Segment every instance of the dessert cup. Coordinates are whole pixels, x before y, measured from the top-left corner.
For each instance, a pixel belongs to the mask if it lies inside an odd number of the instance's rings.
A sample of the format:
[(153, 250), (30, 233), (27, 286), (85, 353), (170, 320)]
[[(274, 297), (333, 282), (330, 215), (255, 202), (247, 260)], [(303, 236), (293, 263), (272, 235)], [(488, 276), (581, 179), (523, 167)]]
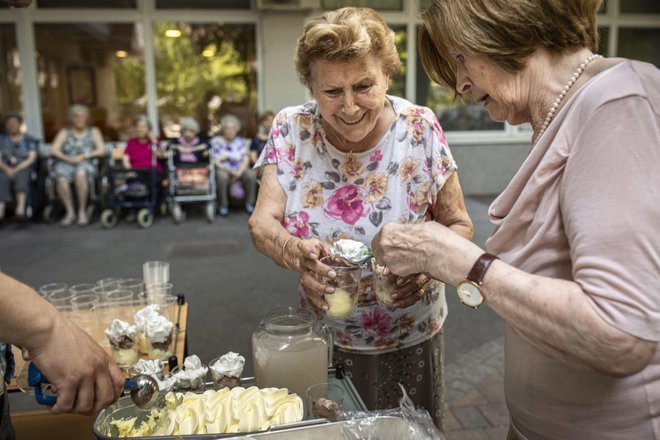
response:
[(306, 393), (308, 403), (308, 407), (312, 417), (317, 418), (324, 418), (333, 421), (339, 420), (342, 408), (344, 392), (338, 385), (326, 383), (321, 383), (310, 386), (307, 390)]
[(359, 292), (361, 273), (361, 267), (348, 265), (338, 258), (332, 257), (324, 257), (319, 261), (329, 266), (336, 272), (336, 278), (331, 278), (321, 277), (324, 282), (331, 285), (335, 288), (335, 292), (331, 294), (325, 294), (324, 298), (329, 307), (327, 314), (337, 318), (344, 318), (350, 316), (355, 312), (357, 305)]

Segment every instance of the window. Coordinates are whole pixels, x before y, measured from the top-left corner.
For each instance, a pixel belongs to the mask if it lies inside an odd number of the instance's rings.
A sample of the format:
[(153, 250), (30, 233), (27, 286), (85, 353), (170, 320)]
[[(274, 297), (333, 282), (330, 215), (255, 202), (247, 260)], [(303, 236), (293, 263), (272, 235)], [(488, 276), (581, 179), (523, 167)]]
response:
[(653, 14), (660, 14), (660, 2), (657, 0), (620, 0), (621, 13)]
[(156, 8), (161, 9), (239, 9), (250, 9), (250, 0), (224, 0), (220, 1), (216, 0), (156, 0)]
[(330, 0), (322, 0), (322, 9), (330, 10), (348, 6), (367, 7), (381, 11), (399, 11), (403, 10), (403, 0)]
[(391, 83), (388, 92), (391, 95), (402, 97), (406, 97), (406, 62), (408, 57), (407, 48), (407, 35), (405, 26), (389, 26), (395, 33), (395, 42), (402, 64), (399, 72), (391, 77)]
[(86, 0), (37, 0), (37, 6), (40, 8), (100, 8), (119, 9), (136, 8), (136, 0), (96, 0), (92, 1)]
[(15, 34), (15, 28), (13, 24), (0, 24), (0, 52), (3, 56), (0, 59), (0, 78), (3, 78), (0, 82), (0, 111), (14, 111), (21, 112), (23, 108), (21, 97), (21, 86), (22, 78), (20, 72), (20, 65)]
[(620, 28), (618, 35), (618, 56), (646, 61), (655, 64), (655, 66), (660, 67), (660, 31), (660, 27), (656, 28)]
[(107, 141), (123, 139), (128, 137), (132, 118), (145, 111), (144, 65), (142, 56), (143, 42), (140, 37), (143, 33), (131, 24), (81, 23), (35, 24), (38, 75), (45, 140), (50, 142), (60, 128), (67, 125), (67, 111), (70, 105), (77, 103), (86, 104), (90, 110), (92, 124), (100, 129)]
[(239, 117), (242, 122), (244, 134), (254, 132), (257, 107), (255, 26), (251, 24), (222, 25), (218, 24), (195, 24), (163, 22), (154, 24), (154, 43), (156, 55), (156, 82), (160, 123), (165, 137), (178, 136), (180, 119), (187, 116), (194, 116), (200, 124), (204, 136), (217, 131), (219, 118), (226, 113), (231, 113)]

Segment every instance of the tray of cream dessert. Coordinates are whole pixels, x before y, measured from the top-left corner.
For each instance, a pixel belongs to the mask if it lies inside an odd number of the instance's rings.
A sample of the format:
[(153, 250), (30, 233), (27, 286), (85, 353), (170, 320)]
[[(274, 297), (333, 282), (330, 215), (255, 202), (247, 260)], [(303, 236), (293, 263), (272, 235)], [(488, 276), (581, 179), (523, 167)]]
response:
[(306, 426), (294, 426), (289, 429), (279, 431), (275, 430), (266, 432), (230, 437), (222, 440), (337, 440), (360, 439), (397, 440), (433, 440), (438, 438), (427, 431), (421, 424), (416, 421), (397, 416), (383, 415), (370, 417), (317, 424), (310, 424)]
[[(257, 388), (254, 378), (239, 378), (244, 359), (235, 353), (230, 352), (208, 367), (202, 366), (196, 356), (187, 357), (182, 371), (173, 370), (173, 374), (165, 376), (161, 372), (136, 369), (137, 374), (153, 374), (159, 386), (159, 396), (157, 402), (149, 409), (138, 409), (129, 396), (122, 397), (114, 404), (102, 411), (97, 417), (93, 426), (94, 435), (100, 440), (111, 440), (128, 437), (146, 440), (212, 439), (241, 436), (299, 428), (305, 426), (328, 423), (328, 419), (314, 416), (304, 399), (285, 388)], [(350, 380), (331, 367), (328, 371), (328, 383), (333, 383), (342, 388), (344, 392), (343, 410), (366, 410), (365, 405)], [(213, 382), (204, 381), (209, 367)], [(235, 370), (237, 356), (241, 367)], [(222, 365), (223, 357), (226, 362)]]

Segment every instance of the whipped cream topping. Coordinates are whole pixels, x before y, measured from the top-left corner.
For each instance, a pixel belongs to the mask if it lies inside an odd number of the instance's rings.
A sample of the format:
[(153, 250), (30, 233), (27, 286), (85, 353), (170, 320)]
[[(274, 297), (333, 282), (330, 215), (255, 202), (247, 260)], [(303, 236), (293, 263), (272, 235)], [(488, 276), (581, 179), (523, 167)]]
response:
[(227, 376), (240, 378), (245, 364), (245, 358), (240, 354), (233, 352), (229, 352), (217, 359), (218, 360), (209, 366), (218, 376), (218, 377)]
[(145, 325), (144, 330), (147, 340), (158, 343), (166, 342), (173, 330), (173, 323), (161, 314), (157, 314), (150, 316)]
[(114, 319), (110, 327), (105, 329), (105, 333), (111, 343), (116, 343), (125, 337), (127, 337), (136, 342), (137, 334), (137, 330), (136, 326), (130, 324), (124, 321), (118, 319)]
[(182, 388), (198, 388), (202, 386), (205, 378), (208, 371), (208, 367), (204, 366), (197, 355), (192, 355), (185, 358), (183, 368), (178, 371), (173, 375), (178, 386)]
[(144, 331), (148, 322), (150, 321), (153, 316), (159, 315), (160, 306), (157, 304), (151, 304), (139, 310), (134, 314), (133, 318), (135, 324), (139, 330)]
[(177, 380), (173, 376), (168, 376), (163, 378), (162, 374), (163, 362), (156, 359), (152, 360), (140, 359), (132, 366), (136, 373), (141, 374), (148, 375), (155, 379), (158, 385), (158, 388), (160, 392), (166, 391), (172, 388)]
[(349, 239), (340, 239), (335, 242), (330, 250), (330, 254), (334, 257), (339, 257), (348, 261), (358, 261), (370, 255), (368, 246), (361, 242)]
[(138, 374), (146, 375), (155, 376), (161, 373), (163, 368), (163, 363), (159, 360), (152, 360), (140, 359), (133, 367)]

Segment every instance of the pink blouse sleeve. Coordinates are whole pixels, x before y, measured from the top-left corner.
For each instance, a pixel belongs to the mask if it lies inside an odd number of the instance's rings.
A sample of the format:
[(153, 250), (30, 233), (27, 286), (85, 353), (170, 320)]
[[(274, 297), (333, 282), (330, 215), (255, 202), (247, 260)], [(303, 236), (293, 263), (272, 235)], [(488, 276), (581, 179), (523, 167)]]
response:
[(650, 100), (642, 96), (630, 96), (604, 103), (586, 118), (584, 126), (573, 142), (564, 174), (560, 196), (560, 207), (571, 252), (573, 279), (582, 287), (598, 314), (612, 326), (642, 339), (656, 341), (660, 340), (660, 123)]

